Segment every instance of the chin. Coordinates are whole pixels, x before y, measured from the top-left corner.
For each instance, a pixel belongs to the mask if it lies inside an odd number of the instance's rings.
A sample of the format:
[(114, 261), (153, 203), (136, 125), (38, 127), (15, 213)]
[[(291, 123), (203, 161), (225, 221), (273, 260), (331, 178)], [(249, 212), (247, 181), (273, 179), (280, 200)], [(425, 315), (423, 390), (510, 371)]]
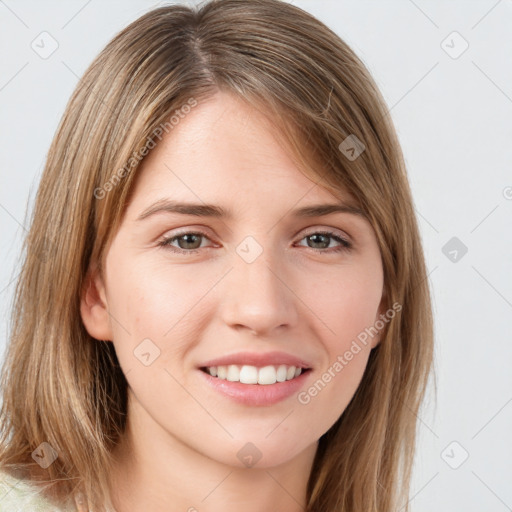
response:
[[(270, 469), (287, 463), (291, 461), (301, 454), (308, 446), (307, 444), (297, 445), (297, 437), (292, 435), (280, 436), (273, 433), (267, 438), (261, 435), (252, 437), (249, 433), (241, 439), (230, 440), (228, 445), (218, 446), (214, 453), (210, 453), (210, 457), (229, 466), (240, 468)], [(310, 446), (314, 442), (316, 447), (316, 441), (312, 441), (309, 445)]]

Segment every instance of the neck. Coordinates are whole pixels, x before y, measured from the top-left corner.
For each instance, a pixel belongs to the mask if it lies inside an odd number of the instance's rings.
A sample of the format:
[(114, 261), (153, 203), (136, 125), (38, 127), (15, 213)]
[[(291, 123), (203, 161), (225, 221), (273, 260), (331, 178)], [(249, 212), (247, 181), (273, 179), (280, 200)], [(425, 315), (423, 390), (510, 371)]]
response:
[(315, 443), (292, 459), (278, 466), (263, 468), (234, 467), (212, 459), (182, 442), (155, 422), (132, 396), (129, 400), (127, 428), (121, 441), (114, 452), (115, 465), (112, 477), (112, 499), (116, 512), (141, 512), (149, 510), (153, 512), (211, 512), (221, 510), (225, 512), (258, 512), (262, 510), (285, 510), (289, 512), (303, 512), (306, 507), (306, 489), (318, 443)]

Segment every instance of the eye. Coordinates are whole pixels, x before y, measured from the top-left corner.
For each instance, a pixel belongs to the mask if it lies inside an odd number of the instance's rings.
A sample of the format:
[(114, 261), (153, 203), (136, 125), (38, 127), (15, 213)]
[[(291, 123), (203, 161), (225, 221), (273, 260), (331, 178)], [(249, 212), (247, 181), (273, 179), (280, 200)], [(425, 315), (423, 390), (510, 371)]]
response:
[[(158, 245), (169, 249), (174, 252), (183, 254), (198, 253), (202, 246), (201, 239), (209, 239), (207, 235), (201, 232), (184, 232), (173, 236), (164, 238)], [(315, 231), (305, 236), (301, 240), (306, 239), (314, 245), (320, 245), (320, 247), (313, 247), (309, 246), (309, 248), (317, 252), (323, 252), (332, 253), (351, 250), (352, 246), (351, 242), (341, 237), (334, 232), (328, 231)], [(337, 247), (329, 247), (332, 239), (340, 245)], [(175, 243), (179, 246), (176, 247)]]
[[(203, 238), (209, 239), (204, 233), (200, 232), (183, 232), (183, 233), (169, 237), (163, 239), (159, 244), (159, 246), (169, 248), (174, 252), (183, 253), (195, 253), (199, 252), (198, 248), (200, 248), (201, 244), (200, 239)], [(179, 246), (177, 247), (171, 244), (177, 240)], [(197, 244), (199, 239), (199, 245)]]
[[(341, 237), (334, 232), (328, 231), (316, 231), (305, 236), (302, 240), (306, 239), (314, 245), (319, 245), (322, 247), (308, 247), (318, 252), (329, 252), (327, 253), (346, 251), (350, 250), (352, 246), (351, 242)], [(330, 243), (329, 239), (334, 240), (340, 244), (338, 247), (332, 248), (331, 246), (331, 250), (327, 251), (324, 249), (329, 249)]]

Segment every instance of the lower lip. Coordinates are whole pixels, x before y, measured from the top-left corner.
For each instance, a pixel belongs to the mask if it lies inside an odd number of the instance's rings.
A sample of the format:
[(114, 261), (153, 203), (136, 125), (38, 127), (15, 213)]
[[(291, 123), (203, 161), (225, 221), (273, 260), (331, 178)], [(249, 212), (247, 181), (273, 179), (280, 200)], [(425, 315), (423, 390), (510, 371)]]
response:
[(198, 370), (202, 375), (208, 384), (215, 390), (239, 403), (252, 406), (267, 406), (275, 404), (290, 397), (291, 396), (298, 393), (311, 372), (311, 370), (305, 371), (298, 376), (288, 381), (265, 385), (253, 384), (245, 384), (238, 382), (233, 382), (215, 377), (213, 377), (201, 370)]

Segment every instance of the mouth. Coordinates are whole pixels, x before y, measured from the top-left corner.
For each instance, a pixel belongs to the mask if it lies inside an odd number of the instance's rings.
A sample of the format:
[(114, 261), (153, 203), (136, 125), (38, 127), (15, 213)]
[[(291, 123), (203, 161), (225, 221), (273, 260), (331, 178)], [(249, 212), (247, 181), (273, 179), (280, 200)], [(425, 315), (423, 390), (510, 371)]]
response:
[(297, 366), (281, 364), (282, 365), (268, 365), (259, 367), (251, 365), (233, 365), (205, 366), (199, 369), (213, 378), (230, 382), (237, 382), (242, 384), (263, 386), (276, 384), (294, 380), (303, 374), (311, 371), (311, 368), (304, 368)]
[(258, 367), (249, 365), (220, 365), (200, 367), (198, 372), (207, 386), (227, 399), (246, 406), (271, 406), (296, 396), (303, 387), (307, 385), (312, 368), (306, 368), (283, 365)]
[(227, 354), (218, 358), (204, 361), (196, 367), (197, 373), (206, 386), (227, 399), (248, 406), (270, 406), (292, 398), (307, 384), (314, 370), (311, 362), (296, 355), (280, 351), (259, 352), (251, 351)]

